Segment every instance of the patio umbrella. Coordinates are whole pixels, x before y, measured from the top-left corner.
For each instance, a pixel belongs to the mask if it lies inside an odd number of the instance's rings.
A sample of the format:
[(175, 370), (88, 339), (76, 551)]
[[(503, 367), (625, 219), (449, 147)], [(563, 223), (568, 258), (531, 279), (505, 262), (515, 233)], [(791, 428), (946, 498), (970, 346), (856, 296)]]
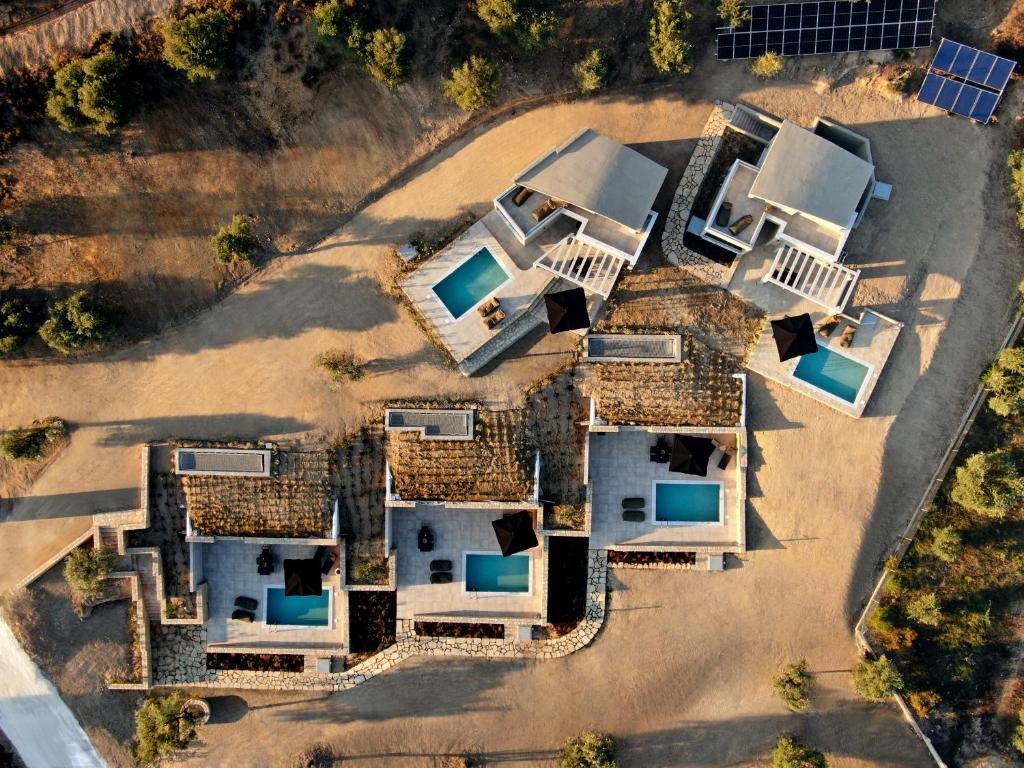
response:
[(587, 308), (585, 291), (578, 287), (568, 290), (546, 294), (545, 302), (551, 335), (571, 330), (589, 328), (590, 320)]
[(813, 324), (808, 313), (792, 317), (787, 316), (779, 320), (771, 321), (773, 335), (781, 363), (795, 357), (815, 353), (818, 349), (814, 334)]
[(684, 435), (675, 435), (669, 467), (669, 471), (702, 476), (707, 476), (708, 461), (715, 449), (714, 443), (709, 438)]
[(285, 579), (285, 596), (299, 596), (320, 595), (322, 590), (321, 573), (318, 561), (314, 559), (284, 559), (283, 564)]
[(534, 531), (532, 517), (529, 512), (523, 510), (491, 522), (502, 553), (506, 557), (529, 549), (538, 545), (538, 540)]

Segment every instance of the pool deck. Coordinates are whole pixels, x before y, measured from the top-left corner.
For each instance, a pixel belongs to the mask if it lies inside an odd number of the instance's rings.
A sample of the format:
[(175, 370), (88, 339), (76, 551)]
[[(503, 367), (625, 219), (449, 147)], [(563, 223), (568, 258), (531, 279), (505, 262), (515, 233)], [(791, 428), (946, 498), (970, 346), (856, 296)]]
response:
[[(619, 431), (590, 431), (588, 469), (592, 493), (591, 548), (630, 551), (689, 551), (713, 554), (745, 551), (746, 440), (743, 428), (711, 433), (695, 428), (689, 430), (659, 427), (645, 428), (618, 427)], [(721, 481), (724, 492), (724, 520), (722, 524), (668, 525), (653, 522), (652, 484), (656, 481), (675, 482), (681, 481)], [(669, 465), (650, 461), (649, 450), (661, 436), (671, 441), (674, 431), (683, 434), (706, 436), (722, 444), (736, 446), (735, 454), (725, 470), (717, 469), (723, 451), (717, 449), (710, 459), (707, 478), (669, 471)], [(645, 498), (645, 518), (643, 522), (627, 522), (622, 519), (622, 500), (628, 497)]]
[[(347, 596), (341, 589), (340, 577), (332, 573), (322, 579), (324, 588), (333, 587), (334, 612), (331, 629), (308, 628), (286, 629), (265, 624), (264, 587), (284, 584), (283, 560), (312, 557), (317, 547), (309, 545), (275, 544), (271, 547), (276, 558), (275, 572), (267, 577), (257, 574), (256, 559), (264, 545), (239, 541), (219, 540), (213, 543), (202, 544), (203, 573), (208, 582), (208, 606), (207, 643), (211, 650), (228, 651), (246, 649), (264, 649), (268, 651), (303, 648), (313, 651), (324, 651), (344, 648), (347, 641)], [(259, 601), (255, 622), (249, 623), (230, 620), (237, 596), (252, 597)]]
[[(505, 510), (481, 508), (448, 508), (434, 504), (423, 504), (410, 508), (388, 508), (392, 529), (392, 548), (397, 551), (397, 619), (408, 619), (510, 623), (544, 623), (546, 566), (543, 544), (529, 551), (533, 559), (532, 587), (529, 595), (488, 595), (464, 592), (463, 552), (468, 551), (500, 551), (490, 521), (500, 518)], [(453, 581), (449, 584), (430, 584), (429, 563), (436, 559), (448, 559), (453, 563)], [(416, 535), (423, 524), (430, 526), (435, 538), (434, 550), (420, 553)]]

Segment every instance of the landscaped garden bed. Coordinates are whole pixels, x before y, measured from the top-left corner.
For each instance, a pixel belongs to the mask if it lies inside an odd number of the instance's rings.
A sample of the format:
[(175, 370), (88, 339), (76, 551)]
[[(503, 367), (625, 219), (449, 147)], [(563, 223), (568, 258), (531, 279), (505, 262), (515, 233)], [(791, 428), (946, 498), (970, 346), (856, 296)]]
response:
[(206, 653), (206, 669), (219, 670), (267, 671), (300, 673), (304, 671), (304, 656), (294, 654), (266, 654)]
[(397, 606), (396, 593), (392, 591), (378, 591), (362, 592), (354, 591), (348, 593), (350, 638), (350, 649), (353, 654), (376, 653), (395, 643), (396, 610)]
[(384, 434), (379, 422), (343, 440), (336, 446), (337, 468), (332, 477), (332, 483), (339, 499), (341, 531), (349, 535), (346, 557), (347, 572), (346, 577), (348, 583), (371, 584), (384, 584), (387, 580), (387, 568), (384, 550), (384, 511), (385, 483)]
[(581, 537), (553, 536), (548, 538), (548, 621), (553, 625), (575, 625), (584, 617), (586, 606), (589, 544), (589, 539)]
[(692, 552), (634, 552), (610, 550), (608, 554), (608, 563), (615, 565), (651, 566), (666, 565), (696, 565), (696, 553)]
[(504, 638), (504, 624), (476, 623), (444, 622), (422, 622), (416, 621), (414, 625), (414, 631), (418, 636), (433, 637), (445, 637), (483, 639), (493, 639), (500, 640)]

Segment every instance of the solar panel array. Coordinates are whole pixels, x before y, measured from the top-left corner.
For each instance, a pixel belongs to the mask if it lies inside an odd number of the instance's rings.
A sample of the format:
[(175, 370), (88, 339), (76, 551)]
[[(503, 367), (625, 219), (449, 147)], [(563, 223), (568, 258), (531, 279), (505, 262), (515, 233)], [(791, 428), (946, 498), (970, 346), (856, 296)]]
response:
[(948, 40), (943, 38), (917, 97), (919, 101), (936, 106), (949, 112), (957, 114), (985, 123), (990, 121), (1015, 67), (1015, 62), (983, 51)]
[(717, 57), (721, 60), (756, 58), (770, 51), (786, 56), (925, 47), (931, 44), (936, 0), (874, 0), (870, 3), (847, 0), (813, 0), (806, 2), (750, 6), (750, 19), (740, 26), (719, 28), (717, 39)]

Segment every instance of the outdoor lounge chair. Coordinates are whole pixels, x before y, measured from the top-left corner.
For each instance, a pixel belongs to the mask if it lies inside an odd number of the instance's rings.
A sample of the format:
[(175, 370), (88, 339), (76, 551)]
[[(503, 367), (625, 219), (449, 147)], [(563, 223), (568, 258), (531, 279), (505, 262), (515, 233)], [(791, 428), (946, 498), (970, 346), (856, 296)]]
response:
[(541, 222), (557, 210), (565, 206), (565, 203), (550, 198), (543, 203), (543, 204), (533, 211), (533, 217), (537, 222)]
[(838, 342), (839, 346), (845, 348), (850, 347), (857, 331), (856, 326), (852, 325), (848, 325), (844, 330)]
[(728, 466), (730, 462), (732, 457), (730, 452), (725, 451), (722, 455), (717, 465), (720, 470), (725, 470)]
[(622, 508), (625, 510), (642, 510), (646, 504), (642, 497), (627, 497), (622, 499)]
[(332, 549), (323, 548), (324, 550), (317, 559), (319, 559), (321, 574), (325, 575), (330, 573), (334, 568), (338, 560), (338, 554)]
[(533, 192), (533, 191), (525, 187), (520, 186), (517, 189), (512, 199), (513, 204), (518, 207), (523, 205)]
[(435, 572), (431, 573), (430, 580), (431, 584), (448, 584), (452, 582), (453, 578), (451, 572)]
[(820, 337), (827, 339), (840, 323), (842, 319), (837, 315), (832, 315), (822, 323), (817, 332)]
[(255, 614), (250, 611), (239, 609), (235, 609), (231, 615), (231, 620), (249, 623), (255, 622)]
[(504, 320), (506, 316), (504, 312), (500, 309), (488, 316), (483, 321), (488, 330), (494, 329), (500, 322)]
[(732, 207), (732, 203), (728, 201), (723, 201), (716, 214), (715, 221), (715, 225), (719, 227), (725, 227), (728, 225), (731, 215)]
[(623, 521), (637, 523), (645, 521), (645, 512), (642, 510), (629, 509), (622, 512), (622, 517)]
[(753, 223), (753, 218), (751, 214), (746, 214), (731, 224), (728, 228), (733, 235), (738, 236)]
[(238, 596), (234, 602), (234, 607), (246, 611), (255, 612), (258, 606), (258, 602), (256, 599), (244, 596)]
[(432, 560), (429, 567), (431, 572), (437, 572), (452, 571), (452, 564), (451, 560), (445, 559), (436, 559)]
[(419, 531), (417, 539), (417, 543), (419, 551), (424, 552), (432, 551), (434, 547), (434, 535), (430, 528), (426, 525), (423, 525)]
[(500, 308), (500, 303), (498, 299), (494, 297), (493, 296), (478, 308), (478, 312), (485, 317)]

